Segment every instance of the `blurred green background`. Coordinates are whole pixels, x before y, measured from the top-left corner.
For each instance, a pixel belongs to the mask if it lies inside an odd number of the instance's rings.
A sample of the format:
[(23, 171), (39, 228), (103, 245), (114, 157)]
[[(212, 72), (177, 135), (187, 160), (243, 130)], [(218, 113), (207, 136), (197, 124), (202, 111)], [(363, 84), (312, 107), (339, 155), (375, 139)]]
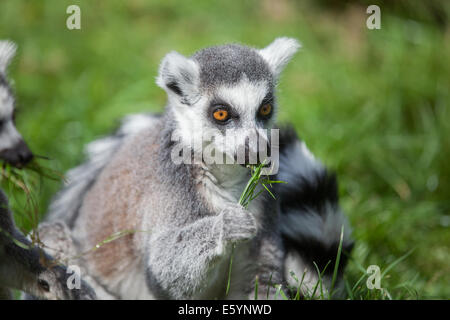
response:
[[(291, 0), (237, 1), (147, 1), (3, 0), (0, 5), (0, 39), (11, 39), (19, 44), (18, 55), (9, 70), (17, 97), (19, 128), (35, 153), (54, 159), (43, 164), (64, 172), (82, 161), (84, 144), (111, 132), (124, 114), (146, 111), (162, 111), (166, 94), (154, 84), (158, 65), (164, 54), (174, 49), (187, 56), (204, 47), (233, 41), (263, 48), (278, 36), (295, 37), (303, 43), (303, 48), (286, 68), (279, 85), (280, 120), (291, 122), (312, 151), (338, 173), (342, 206), (350, 218), (357, 243), (346, 273), (347, 282), (354, 292), (365, 287), (365, 278), (358, 282), (368, 265), (377, 264), (386, 274), (380, 286), (388, 289), (393, 298), (450, 298), (450, 120), (449, 104), (450, 72), (450, 27), (448, 23), (449, 1), (295, 1)], [(60, 187), (60, 182), (45, 180), (36, 187), (41, 215), (45, 214), (50, 198)], [(81, 30), (66, 29), (66, 7), (75, 3), (81, 7)], [(381, 6), (381, 30), (368, 30), (366, 8), (370, 3)], [(20, 214), (23, 207), (20, 196), (10, 194), (13, 207)], [(25, 229), (30, 227), (21, 215), (16, 213), (18, 225)], [(352, 298), (370, 298), (372, 293), (366, 292)], [(399, 261), (411, 249), (411, 254)]]

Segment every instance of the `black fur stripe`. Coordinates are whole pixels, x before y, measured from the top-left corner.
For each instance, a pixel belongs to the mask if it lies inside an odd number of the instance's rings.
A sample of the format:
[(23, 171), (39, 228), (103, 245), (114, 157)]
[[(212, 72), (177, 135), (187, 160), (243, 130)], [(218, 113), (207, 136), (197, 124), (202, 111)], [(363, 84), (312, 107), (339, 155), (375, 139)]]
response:
[(290, 146), (294, 145), (297, 142), (302, 140), (298, 138), (298, 137), (295, 130), (292, 126), (288, 126), (284, 125), (285, 126), (278, 126), (279, 128), (279, 143), (280, 147), (279, 152), (280, 152), (280, 156), (287, 156), (288, 152)]
[(331, 173), (324, 169), (323, 170), (312, 172), (307, 177), (299, 175), (290, 183), (286, 184), (281, 184), (279, 189), (281, 194), (280, 205), (282, 213), (288, 212), (292, 210), (303, 210), (307, 208), (322, 215), (326, 209), (325, 206), (328, 205), (337, 206), (338, 202), (337, 181), (335, 173)]
[[(303, 239), (301, 240), (290, 237), (283, 233), (283, 242), (287, 252), (293, 251), (297, 251), (305, 262), (314, 270), (315, 270), (314, 262), (321, 273), (325, 269), (324, 275), (332, 275), (333, 273), (337, 256), (339, 244), (339, 240), (331, 245), (326, 245), (323, 243), (314, 239)], [(353, 248), (354, 244), (353, 242), (344, 242), (342, 248), (338, 270), (339, 274), (342, 274), (343, 270), (347, 264), (348, 258)]]
[[(295, 219), (295, 215), (315, 214), (325, 219), (327, 214), (342, 214), (339, 208), (338, 185), (335, 173), (329, 171), (324, 167), (319, 165), (307, 172), (300, 172), (293, 168), (279, 168), (286, 171), (282, 175), (288, 178), (287, 184), (276, 184), (280, 207), (282, 223), (292, 223)], [(302, 234), (302, 225), (295, 233), (295, 226), (290, 225), (287, 232), (282, 232), (283, 242), (287, 252), (297, 251), (305, 262), (315, 270), (313, 261), (322, 273), (327, 264), (329, 264), (325, 271), (324, 275), (331, 275), (333, 272), (339, 245), (339, 237), (332, 241), (313, 237), (307, 234)], [(290, 161), (284, 162), (295, 164), (295, 159), (291, 159), (294, 155), (293, 151), (299, 141), (295, 131), (291, 126), (280, 130), (280, 157)], [(348, 257), (353, 247), (353, 242), (346, 240), (343, 245), (338, 272), (341, 273), (347, 262)], [(318, 223), (325, 220), (317, 219)], [(336, 229), (341, 227), (336, 225)]]
[[(325, 218), (325, 214), (330, 210), (329, 206), (334, 207), (334, 214), (340, 214), (338, 207), (337, 179), (335, 173), (329, 173), (326, 169), (316, 172), (309, 178), (300, 176), (295, 179), (299, 182), (289, 185), (281, 185), (280, 196), (280, 207), (282, 217), (288, 215), (296, 214), (300, 215), (306, 212), (312, 212)], [(298, 237), (286, 234), (282, 234), (284, 243), (287, 251), (293, 250), (298, 251), (304, 260), (310, 264), (316, 263), (321, 272), (330, 260), (330, 262), (324, 274), (332, 274), (338, 250), (339, 242), (338, 238), (330, 245), (312, 238), (306, 238), (299, 234)], [(352, 251), (353, 243), (344, 243), (339, 268), (341, 273), (347, 261), (347, 255)]]

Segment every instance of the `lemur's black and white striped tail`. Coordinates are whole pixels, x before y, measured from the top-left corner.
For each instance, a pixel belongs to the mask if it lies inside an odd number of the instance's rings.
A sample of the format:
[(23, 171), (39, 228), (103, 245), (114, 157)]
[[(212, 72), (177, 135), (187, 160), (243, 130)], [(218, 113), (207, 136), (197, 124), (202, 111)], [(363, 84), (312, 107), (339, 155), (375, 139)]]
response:
[(340, 209), (338, 199), (337, 180), (335, 174), (328, 171), (310, 152), (303, 141), (299, 140), (293, 129), (289, 128), (280, 131), (280, 162), (278, 179), (287, 182), (286, 184), (279, 184), (277, 193), (280, 201), (281, 221), (281, 232), (286, 249), (285, 266), (285, 276), (288, 284), (298, 288), (303, 276), (302, 291), (303, 295), (311, 295), (318, 280), (317, 267), (323, 274), (323, 285), (329, 290), (340, 241), (342, 226), (344, 229), (342, 251), (340, 258), (339, 273), (340, 279), (348, 256), (354, 244), (350, 237), (351, 231), (346, 218)]
[(59, 220), (63, 221), (71, 228), (77, 216), (79, 209), (82, 204), (84, 196), (96, 180), (99, 174), (122, 144), (125, 139), (137, 133), (141, 130), (153, 126), (159, 116), (150, 114), (134, 114), (124, 118), (120, 127), (115, 134), (94, 141), (88, 144), (85, 149), (86, 157), (86, 161), (80, 165), (68, 171), (66, 176), (67, 182), (63, 189), (56, 195), (51, 204), (45, 220)]

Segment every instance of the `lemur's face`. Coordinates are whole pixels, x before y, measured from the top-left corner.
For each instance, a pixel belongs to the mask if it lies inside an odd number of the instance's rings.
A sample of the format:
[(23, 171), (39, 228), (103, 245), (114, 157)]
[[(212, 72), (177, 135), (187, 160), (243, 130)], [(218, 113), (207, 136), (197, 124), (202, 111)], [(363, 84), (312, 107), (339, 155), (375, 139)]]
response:
[(32, 159), (32, 154), (16, 128), (14, 116), (15, 112), (14, 101), (14, 97), (6, 79), (6, 68), (13, 57), (15, 53), (15, 45), (8, 41), (0, 41), (0, 159), (10, 163), (15, 166), (20, 167), (24, 165)]
[(32, 282), (27, 291), (31, 293), (37, 298), (49, 300), (96, 300), (96, 295), (93, 289), (81, 279), (76, 279), (74, 272), (67, 272), (67, 268), (57, 265), (55, 266), (50, 266), (39, 273), (35, 283)]
[(261, 148), (268, 150), (269, 136), (268, 131), (274, 123), (277, 110), (274, 88), (282, 69), (299, 47), (298, 41), (292, 39), (282, 38), (276, 40), (265, 49), (259, 50), (238, 45), (227, 45), (204, 49), (187, 58), (175, 52), (169, 53), (162, 62), (157, 83), (167, 91), (171, 108), (177, 121), (176, 128), (177, 139), (181, 138), (183, 142), (204, 155), (226, 155), (228, 159), (224, 159), (228, 164), (231, 160), (240, 164), (262, 161), (257, 155)]

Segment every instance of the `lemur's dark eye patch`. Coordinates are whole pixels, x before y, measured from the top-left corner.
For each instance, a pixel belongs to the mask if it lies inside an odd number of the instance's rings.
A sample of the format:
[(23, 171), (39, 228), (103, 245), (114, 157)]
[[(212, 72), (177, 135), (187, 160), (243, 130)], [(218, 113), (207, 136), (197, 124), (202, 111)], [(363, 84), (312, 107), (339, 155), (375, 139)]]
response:
[(273, 97), (272, 93), (269, 92), (264, 98), (257, 112), (257, 117), (261, 119), (265, 120), (271, 117), (273, 110)]
[(178, 82), (172, 81), (166, 84), (166, 86), (174, 92), (179, 95), (182, 95), (182, 92), (177, 83)]

